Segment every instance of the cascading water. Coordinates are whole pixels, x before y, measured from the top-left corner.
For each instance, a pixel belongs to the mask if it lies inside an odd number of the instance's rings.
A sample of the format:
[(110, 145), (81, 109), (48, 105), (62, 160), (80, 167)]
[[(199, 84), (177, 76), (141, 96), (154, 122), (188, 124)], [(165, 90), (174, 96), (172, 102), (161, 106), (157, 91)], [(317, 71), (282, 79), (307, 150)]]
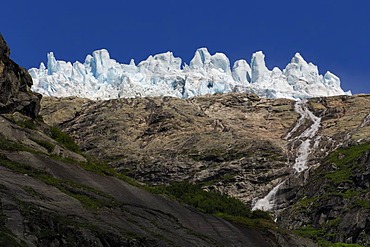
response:
[[(303, 100), (301, 101), (297, 101), (295, 105), (295, 110), (300, 116), (296, 124), (292, 130), (286, 135), (285, 139), (289, 140), (292, 144), (293, 147), (295, 143), (300, 142), (300, 143), (297, 149), (296, 156), (294, 164), (292, 168), (299, 173), (307, 169), (308, 168), (307, 163), (311, 152), (313, 147), (318, 146), (319, 138), (315, 138), (320, 127), (321, 123), (321, 119), (313, 114), (306, 106), (307, 100)], [(276, 186), (263, 198), (256, 201), (252, 209), (253, 210), (257, 210), (270, 211), (274, 209), (275, 205), (275, 199), (280, 187), (283, 185), (285, 181), (281, 182)], [(295, 137), (291, 138), (301, 127), (305, 122), (305, 120), (309, 120), (313, 123), (299, 135)]]
[(269, 211), (273, 209), (275, 204), (275, 200), (274, 200), (278, 190), (279, 190), (280, 186), (286, 181), (283, 181), (276, 186), (263, 198), (258, 200), (253, 207), (252, 210), (258, 210)]
[[(298, 148), (295, 161), (293, 168), (298, 172), (302, 172), (308, 168), (307, 163), (308, 159), (311, 149), (314, 137), (316, 136), (321, 124), (321, 119), (313, 114), (305, 105), (308, 102), (305, 100), (303, 101), (298, 101), (295, 105), (295, 111), (300, 114), (302, 119), (307, 119), (313, 122), (309, 127), (298, 136), (291, 140), (293, 144), (300, 140), (301, 143)], [(302, 125), (303, 121), (299, 122), (299, 120), (297, 124), (293, 129), (288, 135), (287, 135), (286, 139), (290, 140), (289, 139), (294, 133), (293, 131), (297, 131), (301, 125)], [(318, 145), (318, 143), (314, 142), (314, 145)]]

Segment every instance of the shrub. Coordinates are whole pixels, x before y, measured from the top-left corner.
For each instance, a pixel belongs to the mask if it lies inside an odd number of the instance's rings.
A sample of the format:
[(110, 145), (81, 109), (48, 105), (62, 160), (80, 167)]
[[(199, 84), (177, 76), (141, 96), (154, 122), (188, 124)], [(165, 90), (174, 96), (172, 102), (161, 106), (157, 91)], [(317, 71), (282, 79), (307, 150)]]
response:
[(55, 140), (60, 144), (66, 148), (74, 152), (80, 153), (81, 152), (78, 145), (74, 142), (73, 138), (67, 134), (63, 132), (57, 127), (56, 128), (55, 126), (50, 128), (51, 137)]
[(193, 206), (208, 214), (216, 214), (214, 215), (224, 214), (234, 216), (238, 216), (250, 218), (256, 218), (271, 219), (269, 213), (260, 211), (256, 211), (252, 212), (245, 204), (238, 200), (222, 194), (217, 192), (208, 192), (202, 189), (200, 185), (196, 185), (185, 182), (177, 182), (165, 187), (156, 187), (157, 192), (163, 193), (171, 196), (176, 198), (185, 203)]
[(31, 138), (31, 140), (35, 142), (39, 145), (45, 148), (49, 153), (53, 151), (55, 147), (56, 146), (52, 144), (47, 141), (38, 139), (35, 139)]

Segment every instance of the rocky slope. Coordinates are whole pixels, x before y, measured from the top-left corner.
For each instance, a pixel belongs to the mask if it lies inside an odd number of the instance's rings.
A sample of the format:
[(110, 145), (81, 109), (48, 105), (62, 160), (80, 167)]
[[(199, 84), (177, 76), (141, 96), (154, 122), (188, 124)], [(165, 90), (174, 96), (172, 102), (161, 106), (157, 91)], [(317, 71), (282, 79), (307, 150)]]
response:
[[(124, 99), (104, 101), (94, 101), (76, 98), (44, 98), (42, 102), (45, 121), (51, 125), (59, 124), (62, 129), (73, 135), (85, 152), (109, 160), (111, 165), (135, 178), (155, 184), (166, 183), (171, 181), (186, 180), (203, 183), (248, 202), (267, 191), (295, 171), (291, 168), (295, 161), (299, 144), (296, 137), (303, 132), (313, 123), (305, 118), (298, 129), (287, 138), (301, 116), (294, 110), (295, 101), (284, 99), (273, 100), (260, 98), (249, 94), (227, 94), (200, 97), (184, 100), (169, 97)], [(316, 147), (312, 147), (308, 161), (310, 167), (319, 162), (321, 157), (325, 156), (338, 146), (367, 141), (369, 137), (369, 128), (365, 122), (370, 111), (370, 96), (340, 96), (325, 98), (313, 98), (305, 104), (313, 113), (321, 118), (320, 128), (313, 141), (317, 141)]]
[[(225, 94), (221, 95), (206, 96), (183, 100), (168, 97), (123, 99), (104, 101), (93, 101), (75, 98), (44, 98), (42, 112), (45, 117), (45, 121), (52, 125), (56, 124), (73, 136), (85, 151), (91, 155), (108, 160), (111, 167), (130, 176), (151, 184), (167, 184), (174, 181), (188, 181), (203, 185), (204, 189), (218, 191), (240, 199), (248, 205), (253, 205), (257, 198), (262, 198), (282, 181), (283, 183), (274, 198), (274, 211), (279, 221), (293, 229), (300, 229), (316, 222), (313, 215), (320, 215), (320, 207), (314, 207), (302, 216), (296, 213), (297, 218), (287, 218), (292, 214), (290, 210), (306, 200), (304, 191), (298, 190), (302, 186), (331, 186), (327, 180), (321, 181), (311, 174), (321, 171), (334, 150), (341, 147), (350, 147), (369, 142), (369, 130), (370, 96), (366, 95), (313, 98), (300, 104), (306, 113), (311, 113), (319, 119), (317, 131), (307, 134), (314, 123), (312, 119), (298, 112), (296, 102), (284, 99), (271, 100), (259, 98), (250, 94)], [(352, 230), (339, 231), (341, 237), (332, 237), (322, 234), (321, 239), (351, 243), (369, 244), (367, 227), (361, 227), (361, 238), (355, 236)], [(302, 143), (308, 144), (305, 160), (306, 170), (299, 172), (293, 168), (302, 156)], [(342, 228), (352, 229), (354, 225), (341, 218)], [(368, 201), (366, 194), (360, 193), (356, 200)], [(349, 188), (356, 191), (361, 190), (354, 182)], [(368, 220), (368, 211), (364, 210), (360, 215)], [(348, 206), (345, 202), (339, 207), (346, 212)], [(366, 163), (359, 163), (360, 170), (366, 169)], [(366, 181), (367, 177), (363, 175), (362, 182)], [(366, 220), (360, 224), (366, 225)]]
[[(62, 99), (44, 98), (42, 114), (49, 125), (60, 124), (61, 128), (71, 134), (80, 145), (83, 150), (92, 155), (108, 160), (112, 166), (132, 177), (153, 184), (160, 184), (186, 180), (203, 184), (210, 188), (214, 188), (247, 202), (270, 189), (274, 183), (289, 174), (287, 141), (282, 139), (297, 118), (297, 113), (293, 111), (294, 101), (283, 99), (273, 101), (244, 94), (227, 94), (194, 98), (190, 100), (183, 100), (169, 97), (125, 99), (95, 102), (76, 98), (66, 98)], [(262, 186), (267, 187), (261, 190)]]
[(133, 186), (113, 176), (84, 170), (89, 165), (82, 156), (67, 150), (38, 128), (48, 128), (38, 123), (31, 129), (18, 126), (22, 119), (29, 120), (22, 115), (0, 115), (0, 131), (1, 135), (0, 148), (0, 210), (0, 244), (4, 246), (63, 246), (68, 245), (97, 246), (187, 246), (191, 245), (212, 246), (218, 245), (231, 246), (315, 246), (308, 241), (292, 235), (285, 236), (270, 230), (259, 230), (238, 224), (233, 224), (222, 219), (199, 212), (192, 208), (153, 194)]
[(339, 149), (330, 155), (319, 168), (311, 171), (307, 182), (302, 188), (294, 188), (295, 197), (290, 202), (291, 205), (284, 210), (279, 216), (279, 221), (286, 227), (304, 235), (312, 238), (322, 243), (326, 241), (347, 243), (349, 244), (356, 243), (362, 246), (369, 246), (370, 242), (370, 161), (369, 153), (370, 149), (369, 144), (362, 144)]

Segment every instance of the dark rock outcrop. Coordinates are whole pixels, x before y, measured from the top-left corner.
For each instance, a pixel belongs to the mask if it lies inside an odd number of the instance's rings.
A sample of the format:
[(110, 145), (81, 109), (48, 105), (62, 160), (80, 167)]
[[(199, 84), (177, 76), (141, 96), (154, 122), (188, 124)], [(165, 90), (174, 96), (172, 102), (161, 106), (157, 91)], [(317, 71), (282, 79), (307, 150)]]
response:
[(279, 222), (288, 229), (303, 233), (307, 236), (317, 240), (323, 240), (333, 242), (341, 242), (349, 244), (359, 244), (362, 246), (370, 246), (370, 157), (370, 144), (361, 144), (339, 149), (332, 153), (327, 161), (318, 168), (310, 172), (306, 184), (302, 187), (297, 187), (291, 191), (296, 195), (290, 202), (292, 204), (282, 212), (279, 217)]
[(18, 65), (9, 58), (10, 50), (7, 44), (0, 33), (0, 113), (8, 113), (19, 112), (34, 119), (37, 116), (40, 109), (40, 100), (42, 96), (40, 94), (34, 93), (30, 90), (33, 83), (31, 77), (26, 70)]

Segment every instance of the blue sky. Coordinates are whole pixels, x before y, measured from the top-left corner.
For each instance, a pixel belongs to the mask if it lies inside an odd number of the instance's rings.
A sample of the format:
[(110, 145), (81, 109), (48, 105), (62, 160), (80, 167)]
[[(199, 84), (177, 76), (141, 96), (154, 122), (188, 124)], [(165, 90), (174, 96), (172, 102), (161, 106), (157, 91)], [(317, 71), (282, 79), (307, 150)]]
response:
[(111, 57), (122, 63), (128, 63), (131, 58), (138, 62), (153, 54), (170, 51), (187, 63), (191, 60), (197, 48), (207, 47), (211, 53), (224, 52), (232, 62), (241, 58), (249, 61), (253, 52), (261, 50), (265, 53), (267, 66), (272, 69), (275, 65), (283, 69), (296, 52), (300, 52), (305, 59), (317, 65), (321, 73), (329, 70), (340, 77), (345, 90), (351, 89), (353, 93), (370, 93), (370, 1), (362, 0), (355, 1), (313, 0), (250, 1), (188, 0), (178, 1), (172, 0), (140, 1), (112, 0), (99, 1), (95, 0), (34, 1), (14, 0), (0, 2), (1, 20), (0, 31), (10, 46), (12, 59), (26, 68), (38, 67), (41, 62), (46, 62), (46, 53), (53, 51), (57, 59), (72, 61), (84, 61), (86, 55), (97, 49), (105, 48), (109, 50)]

